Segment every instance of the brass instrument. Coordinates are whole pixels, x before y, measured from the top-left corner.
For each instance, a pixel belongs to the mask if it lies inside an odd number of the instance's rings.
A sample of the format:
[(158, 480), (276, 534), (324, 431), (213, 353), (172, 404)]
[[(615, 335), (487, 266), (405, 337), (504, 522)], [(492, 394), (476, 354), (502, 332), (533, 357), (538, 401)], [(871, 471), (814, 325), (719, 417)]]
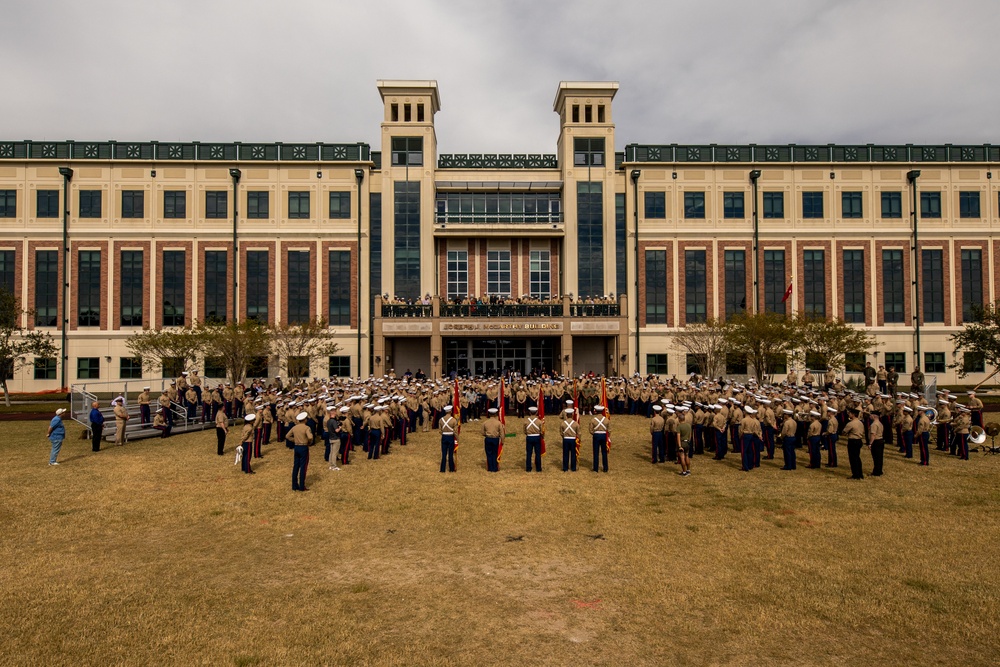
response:
[(984, 429), (978, 426), (971, 426), (969, 432), (969, 442), (976, 445), (981, 445), (985, 442), (987, 435)]

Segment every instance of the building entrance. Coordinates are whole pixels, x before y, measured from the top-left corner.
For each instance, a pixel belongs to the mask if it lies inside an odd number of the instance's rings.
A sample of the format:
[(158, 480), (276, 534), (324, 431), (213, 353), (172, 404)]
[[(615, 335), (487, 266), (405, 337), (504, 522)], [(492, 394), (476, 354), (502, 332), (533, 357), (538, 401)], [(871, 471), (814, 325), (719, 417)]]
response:
[(443, 339), (445, 354), (445, 373), (449, 374), (453, 371), (458, 374), (489, 377), (498, 375), (506, 371), (527, 375), (533, 372), (537, 373), (548, 372), (553, 368), (555, 356), (558, 352), (559, 340), (551, 338), (498, 338), (481, 339)]

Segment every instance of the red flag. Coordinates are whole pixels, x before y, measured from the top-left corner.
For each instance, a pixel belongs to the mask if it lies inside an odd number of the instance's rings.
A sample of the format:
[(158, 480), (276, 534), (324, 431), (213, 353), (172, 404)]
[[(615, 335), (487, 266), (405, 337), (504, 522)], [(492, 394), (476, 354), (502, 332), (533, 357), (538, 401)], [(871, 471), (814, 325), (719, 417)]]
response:
[(790, 282), (789, 286), (786, 290), (781, 302), (785, 303), (791, 295), (792, 293), (793, 287), (793, 283)]
[(497, 460), (500, 461), (502, 454), (504, 442), (506, 434), (505, 409), (505, 386), (503, 376), (501, 376), (499, 393), (498, 398), (498, 417), (500, 422), (504, 428), (500, 440)]
[(540, 438), (541, 448), (541, 454), (546, 455), (545, 432), (544, 424), (545, 410), (544, 392), (539, 387), (539, 396), (537, 402), (538, 418), (541, 425), (541, 434)]
[(610, 451), (611, 445), (611, 437), (610, 428), (611, 412), (608, 404), (605, 378), (602, 377), (601, 382), (601, 403), (604, 407), (604, 414), (607, 422), (606, 424), (607, 428), (606, 443), (608, 451)]

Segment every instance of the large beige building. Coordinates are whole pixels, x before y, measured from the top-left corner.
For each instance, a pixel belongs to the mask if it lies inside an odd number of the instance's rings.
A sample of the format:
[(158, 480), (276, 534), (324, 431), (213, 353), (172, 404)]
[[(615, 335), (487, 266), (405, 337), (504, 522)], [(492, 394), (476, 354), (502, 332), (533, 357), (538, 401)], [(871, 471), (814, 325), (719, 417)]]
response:
[[(552, 106), (560, 120), (554, 155), (438, 154), (434, 124), (441, 101), (435, 81), (378, 81), (384, 107), (379, 152), (365, 143), (309, 144), (0, 141), (0, 281), (35, 312), (22, 323), (50, 331), (63, 354), (18, 372), (9, 385), (15, 391), (47, 390), (84, 382), (154, 380), (129, 353), (124, 341), (137, 330), (232, 318), (291, 323), (323, 316), (334, 330), (343, 353), (312, 363), (311, 375), (362, 375), (421, 370), (434, 377), (455, 371), (486, 375), (497, 370), (685, 374), (699, 367), (671, 338), (689, 322), (755, 309), (834, 316), (872, 330), (881, 346), (852, 355), (851, 364), (893, 365), (906, 374), (917, 364), (941, 382), (955, 381), (954, 362), (983, 371), (980, 360), (955, 354), (949, 338), (979, 305), (998, 298), (998, 191), (991, 174), (1000, 161), (1000, 145), (628, 145), (616, 150), (613, 110), (616, 82), (561, 82)], [(284, 359), (260, 359), (253, 374), (280, 375)], [(209, 378), (221, 373), (211, 358), (202, 369)], [(728, 372), (747, 372), (735, 358)]]

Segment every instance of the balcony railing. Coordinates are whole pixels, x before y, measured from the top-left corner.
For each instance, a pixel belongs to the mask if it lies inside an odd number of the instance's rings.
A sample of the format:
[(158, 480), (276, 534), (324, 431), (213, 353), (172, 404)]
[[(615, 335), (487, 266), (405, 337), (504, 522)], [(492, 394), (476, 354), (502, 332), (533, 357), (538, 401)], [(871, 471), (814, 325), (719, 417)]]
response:
[(563, 222), (562, 213), (516, 213), (506, 214), (481, 212), (483, 213), (437, 213), (434, 220), (438, 224), (509, 224), (514, 225), (531, 224), (558, 224)]
[(616, 317), (620, 316), (620, 305), (617, 303), (572, 303), (570, 306), (570, 317)]
[(620, 317), (622, 311), (620, 302), (604, 303), (569, 303), (568, 299), (563, 302), (542, 304), (538, 303), (515, 304), (495, 303), (452, 303), (442, 300), (439, 305), (381, 303), (381, 316), (385, 318), (429, 318), (434, 316), (435, 308), (441, 318), (510, 318), (543, 317), (553, 318), (566, 316), (583, 318), (604, 317)]
[(442, 317), (494, 317), (498, 318), (507, 317), (563, 317), (563, 307), (561, 303), (551, 304), (443, 304), (440, 310)]
[(432, 317), (432, 306), (421, 304), (388, 304), (382, 303), (382, 317), (397, 318)]

